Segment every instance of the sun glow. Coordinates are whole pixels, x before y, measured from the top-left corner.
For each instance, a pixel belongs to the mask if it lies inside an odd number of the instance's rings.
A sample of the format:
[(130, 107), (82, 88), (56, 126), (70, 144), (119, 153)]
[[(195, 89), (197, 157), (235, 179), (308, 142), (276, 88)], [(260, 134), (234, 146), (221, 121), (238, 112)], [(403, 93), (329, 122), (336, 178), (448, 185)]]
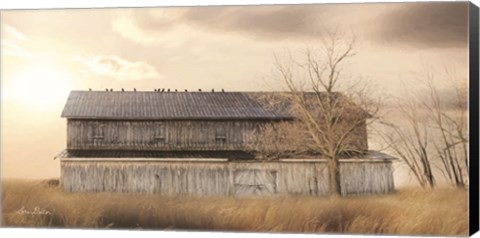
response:
[(11, 100), (19, 103), (26, 104), (33, 107), (41, 109), (45, 107), (52, 107), (65, 102), (72, 84), (72, 76), (66, 71), (57, 66), (50, 64), (40, 64), (25, 68), (21, 71), (13, 74), (11, 78), (7, 79), (9, 83), (4, 92), (3, 92), (7, 100)]

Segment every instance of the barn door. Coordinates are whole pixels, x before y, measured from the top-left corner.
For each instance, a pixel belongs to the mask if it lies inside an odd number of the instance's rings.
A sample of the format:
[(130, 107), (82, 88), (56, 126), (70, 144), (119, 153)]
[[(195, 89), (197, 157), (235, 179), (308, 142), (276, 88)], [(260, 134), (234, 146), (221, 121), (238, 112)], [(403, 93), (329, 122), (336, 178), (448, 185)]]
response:
[(263, 170), (249, 169), (250, 170), (244, 169), (246, 170), (236, 170), (234, 173), (234, 178), (235, 196), (240, 196), (263, 195), (271, 195), (276, 193), (276, 171)]

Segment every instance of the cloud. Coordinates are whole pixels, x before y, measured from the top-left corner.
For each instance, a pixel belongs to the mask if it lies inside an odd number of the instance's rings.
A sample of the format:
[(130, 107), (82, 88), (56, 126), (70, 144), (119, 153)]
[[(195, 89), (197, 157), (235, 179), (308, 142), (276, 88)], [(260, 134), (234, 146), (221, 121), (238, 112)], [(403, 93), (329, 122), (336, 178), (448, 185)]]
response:
[[(230, 7), (206, 7), (174, 8), (154, 9), (133, 11), (123, 16), (116, 18), (112, 23), (113, 30), (125, 37), (135, 42), (143, 44), (150, 44), (156, 42), (165, 42), (165, 38), (170, 38), (169, 34), (180, 32), (191, 32), (189, 33), (201, 31), (217, 33), (221, 34), (230, 33), (235, 33), (265, 40), (281, 40), (293, 37), (318, 37), (325, 23), (330, 21), (328, 10), (333, 6), (327, 5), (280, 5), (278, 6), (252, 6)], [(192, 36), (187, 34), (186, 37)]]
[(291, 5), (289, 6), (260, 6), (238, 7), (208, 7), (191, 9), (183, 14), (182, 19), (188, 24), (198, 27), (202, 27), (213, 31), (224, 32), (235, 32), (266, 39), (280, 40), (292, 37), (315, 37), (319, 36), (322, 25), (328, 19), (326, 15), (329, 9), (329, 5)]
[[(186, 25), (176, 23), (168, 24), (166, 22), (173, 19), (176, 19), (177, 15), (176, 12), (169, 11), (168, 13), (163, 13), (164, 9), (157, 9), (153, 10), (147, 9), (142, 9), (139, 11), (131, 11), (112, 20), (112, 30), (125, 38), (142, 45), (151, 46), (154, 44), (161, 45), (166, 48), (177, 48), (181, 46), (192, 38), (200, 33)], [(146, 20), (144, 15), (149, 15), (148, 19), (156, 20), (160, 21), (159, 25), (154, 26), (144, 27), (143, 24), (157, 24), (157, 23)], [(206, 37), (203, 34), (202, 37)]]
[[(223, 35), (232, 33), (252, 39), (259, 39), (264, 41), (299, 40), (312, 40), (319, 39), (325, 31), (337, 28), (343, 31), (353, 31), (363, 36), (364, 40), (376, 43), (387, 43), (412, 45), (416, 47), (442, 48), (449, 47), (465, 47), (467, 43), (468, 9), (468, 3), (399, 3), (367, 4), (312, 4), (290, 5), (250, 6), (232, 6), (173, 8), (166, 8), (131, 11), (129, 15), (117, 19), (112, 23), (113, 29), (125, 37), (142, 44), (160, 43), (182, 41), (186, 38), (192, 38), (199, 31)], [(177, 34), (180, 29), (191, 34)]]
[(33, 54), (22, 45), (28, 42), (29, 38), (15, 28), (9, 25), (2, 25), (2, 33), (1, 47), (2, 49), (1, 54), (4, 56), (9, 56), (22, 57), (27, 58), (32, 56)]
[(2, 50), (1, 52), (2, 56), (10, 56), (27, 58), (31, 57), (33, 54), (29, 51), (22, 47), (18, 44), (9, 40), (5, 39), (3, 40), (2, 38), (2, 41), (1, 46)]
[(377, 19), (379, 23), (372, 37), (375, 41), (407, 44), (419, 47), (466, 47), (468, 42), (468, 2), (451, 2), (449, 3), (407, 3), (399, 4), (399, 7), (385, 13)]
[(4, 25), (5, 33), (6, 33), (6, 37), (11, 38), (15, 40), (16, 40), (20, 41), (25, 42), (29, 41), (29, 38), (27, 37), (22, 33), (15, 28), (9, 25)]
[(123, 16), (118, 18), (117, 18), (112, 21), (112, 29), (113, 31), (118, 33), (125, 38), (141, 44), (150, 44), (154, 42), (155, 38), (146, 34), (142, 30), (137, 27), (133, 21), (131, 21), (129, 17)]
[(88, 71), (93, 74), (101, 76), (111, 77), (121, 81), (132, 80), (140, 80), (154, 78), (163, 78), (163, 76), (159, 74), (155, 67), (147, 63), (143, 62), (134, 62), (126, 60), (114, 55), (108, 56), (100, 56), (92, 57), (87, 59), (82, 57), (78, 57), (75, 59), (85, 65)]
[(257, 6), (222, 8), (216, 7), (192, 9), (184, 14), (183, 18), (190, 24), (197, 26), (203, 26), (213, 31), (228, 32), (237, 32), (268, 40), (282, 40), (286, 38), (309, 38), (321, 36), (322, 31), (330, 25), (334, 17), (333, 13), (340, 5), (318, 4), (316, 5), (289, 5), (267, 6)]

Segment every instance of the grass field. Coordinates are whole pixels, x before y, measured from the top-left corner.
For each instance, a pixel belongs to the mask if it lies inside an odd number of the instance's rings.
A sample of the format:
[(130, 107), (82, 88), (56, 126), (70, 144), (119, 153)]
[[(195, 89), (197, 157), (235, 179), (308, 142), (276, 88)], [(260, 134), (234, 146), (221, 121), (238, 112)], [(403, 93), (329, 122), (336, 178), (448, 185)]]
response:
[(3, 180), (2, 191), (3, 226), (14, 227), (48, 227), (93, 228), (165, 229), (182, 230), (248, 231), (267, 232), (326, 233), (372, 234), (457, 235), (468, 235), (468, 207), (467, 203), (468, 191), (457, 189), (438, 189), (434, 191), (425, 191), (413, 189), (400, 190), (393, 194), (378, 196), (338, 198), (316, 197), (233, 198), (191, 198), (167, 197), (156, 195), (144, 195), (101, 193), (92, 194), (63, 193), (58, 186), (50, 186), (44, 181)]

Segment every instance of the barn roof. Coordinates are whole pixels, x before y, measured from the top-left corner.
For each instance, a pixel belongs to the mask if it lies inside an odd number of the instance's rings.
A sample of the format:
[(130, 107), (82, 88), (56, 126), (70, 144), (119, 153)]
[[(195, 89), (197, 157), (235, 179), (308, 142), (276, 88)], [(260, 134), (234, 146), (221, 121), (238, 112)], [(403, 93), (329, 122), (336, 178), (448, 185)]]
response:
[(284, 111), (271, 109), (248, 95), (250, 93), (238, 92), (135, 92), (130, 91), (126, 92), (120, 91), (71, 91), (61, 115), (63, 117), (71, 119), (103, 119), (126, 120), (151, 120), (174, 119), (205, 119), (209, 120), (222, 119), (264, 119), (273, 120), (290, 119), (293, 117)]

